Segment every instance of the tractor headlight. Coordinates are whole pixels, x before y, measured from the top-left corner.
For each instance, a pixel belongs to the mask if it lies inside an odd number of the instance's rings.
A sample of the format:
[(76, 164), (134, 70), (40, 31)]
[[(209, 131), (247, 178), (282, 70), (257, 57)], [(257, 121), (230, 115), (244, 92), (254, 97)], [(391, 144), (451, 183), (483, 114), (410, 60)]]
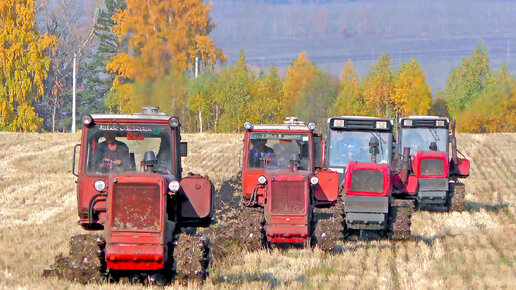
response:
[(412, 120), (408, 119), (406, 121), (405, 119), (403, 123), (404, 125), (405, 126), (412, 126), (412, 122), (413, 124)]
[(92, 116), (89, 114), (84, 114), (81, 118), (82, 123), (87, 126), (90, 126), (93, 122)]
[(436, 122), (436, 126), (439, 127), (444, 127), (445, 125), (445, 121), (443, 120), (437, 120)]
[(249, 122), (245, 122), (243, 126), (245, 130), (249, 130), (253, 128), (253, 125)]
[(387, 122), (385, 121), (377, 121), (376, 124), (376, 128), (379, 129), (387, 129)]
[(335, 119), (333, 124), (335, 128), (336, 127), (345, 127), (345, 120), (341, 119)]
[(264, 184), (265, 184), (267, 180), (266, 181), (266, 177), (262, 175), (263, 176), (259, 176), (258, 178), (258, 182), (263, 185)]
[(316, 124), (314, 123), (309, 123), (308, 125), (308, 129), (312, 131), (316, 128)]
[(171, 181), (168, 186), (169, 190), (172, 192), (177, 192), (180, 188), (180, 183), (177, 181)]
[(169, 126), (173, 128), (175, 128), (179, 126), (179, 119), (176, 117), (171, 117), (169, 120)]
[(102, 180), (97, 180), (96, 182), (95, 180), (94, 187), (98, 192), (102, 192), (106, 187), (106, 185), (104, 181)]
[(318, 177), (314, 176), (310, 179), (311, 184), (315, 185), (318, 184), (319, 180)]

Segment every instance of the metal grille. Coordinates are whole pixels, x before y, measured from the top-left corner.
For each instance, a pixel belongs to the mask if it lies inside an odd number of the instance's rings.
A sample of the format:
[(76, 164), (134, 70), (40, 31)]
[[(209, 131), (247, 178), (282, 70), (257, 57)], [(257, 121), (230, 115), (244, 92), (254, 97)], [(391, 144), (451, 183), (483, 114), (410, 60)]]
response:
[(301, 181), (275, 181), (271, 183), (271, 212), (274, 214), (303, 214), (305, 211), (305, 182)]
[(420, 165), (420, 175), (440, 175), (444, 174), (444, 164), (443, 160), (439, 159), (431, 158), (425, 158), (427, 159), (422, 159)]
[(112, 225), (114, 230), (158, 231), (160, 223), (160, 192), (159, 185), (139, 184), (115, 184), (113, 192), (113, 202), (112, 209), (113, 221)]
[(419, 186), (420, 190), (448, 190), (448, 179), (446, 178), (420, 178), (419, 181)]
[(383, 172), (374, 170), (354, 170), (352, 173), (351, 183), (350, 190), (357, 192), (367, 192), (382, 193), (384, 190)]
[(375, 128), (375, 120), (359, 120), (349, 119), (351, 120), (346, 120), (346, 124), (348, 128), (365, 129), (371, 128)]

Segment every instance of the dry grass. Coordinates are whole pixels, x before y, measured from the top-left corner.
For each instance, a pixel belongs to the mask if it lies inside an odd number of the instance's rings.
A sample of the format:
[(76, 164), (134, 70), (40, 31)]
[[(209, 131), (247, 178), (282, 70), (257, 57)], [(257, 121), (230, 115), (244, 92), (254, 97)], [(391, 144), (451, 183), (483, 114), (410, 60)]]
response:
[[(278, 250), (236, 254), (213, 271), (204, 288), (358, 288), (516, 288), (516, 134), (491, 134), (487, 135), (459, 135), (459, 148), (472, 161), (471, 176), (466, 180), (468, 211), (461, 213), (439, 213), (419, 212), (414, 215), (412, 228), (414, 240), (395, 244), (387, 241), (353, 242), (340, 243), (337, 253), (328, 254), (318, 250)], [(73, 146), (79, 139), (79, 134), (26, 134), (0, 133), (0, 288), (99, 288), (95, 285), (82, 286), (55, 279), (45, 279), (39, 274), (53, 262), (55, 254), (67, 252), (69, 236), (82, 231), (76, 224), (76, 198), (74, 178), (70, 172)], [(238, 157), (241, 147), (241, 135), (185, 134), (183, 139), (189, 142), (189, 156), (184, 161), (185, 172), (192, 171), (206, 175), (219, 184), (239, 171)], [(107, 285), (102, 288), (140, 288), (140, 286), (118, 285)]]

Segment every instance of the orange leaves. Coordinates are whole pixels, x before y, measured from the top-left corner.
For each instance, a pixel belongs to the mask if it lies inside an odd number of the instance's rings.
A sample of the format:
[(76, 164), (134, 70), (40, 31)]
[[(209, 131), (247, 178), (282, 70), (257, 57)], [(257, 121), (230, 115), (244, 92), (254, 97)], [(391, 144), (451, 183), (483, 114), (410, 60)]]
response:
[(395, 74), (390, 56), (385, 53), (380, 56), (379, 61), (372, 65), (371, 69), (368, 74), (364, 77), (363, 84), (363, 91), (365, 103), (368, 107), (373, 108), (376, 116), (392, 116), (392, 108), (393, 102), (392, 98), (394, 93), (394, 80)]
[(284, 106), (287, 112), (292, 112), (292, 110), (297, 103), (301, 95), (302, 90), (315, 76), (319, 70), (307, 57), (307, 52), (301, 52), (298, 57), (293, 64), (287, 71), (283, 89), (285, 98), (284, 99)]
[[(178, 71), (184, 72), (193, 69), (196, 57), (199, 57), (201, 63), (205, 66), (213, 66), (217, 61), (224, 62), (227, 58), (220, 49), (216, 48), (214, 42), (209, 35), (214, 26), (209, 15), (211, 3), (205, 5), (202, 0), (127, 0), (127, 9), (121, 10), (113, 17), (115, 24), (113, 31), (121, 42), (128, 37), (129, 53), (121, 53), (114, 57), (107, 65), (107, 69), (115, 74), (114, 89), (123, 83), (140, 87), (131, 91), (135, 94), (131, 98), (148, 98), (142, 94), (150, 91), (142, 88), (148, 86), (153, 87), (155, 82), (159, 88), (162, 81)], [(172, 104), (174, 96), (166, 95), (161, 98), (168, 98)], [(134, 104), (144, 103), (140, 100), (133, 100)]]
[(394, 93), (392, 96), (394, 103), (394, 110), (400, 114), (400, 116), (419, 115), (426, 115), (431, 106), (431, 92), (430, 88), (426, 83), (424, 72), (417, 61), (413, 57), (410, 63), (405, 63), (400, 66), (394, 89)]

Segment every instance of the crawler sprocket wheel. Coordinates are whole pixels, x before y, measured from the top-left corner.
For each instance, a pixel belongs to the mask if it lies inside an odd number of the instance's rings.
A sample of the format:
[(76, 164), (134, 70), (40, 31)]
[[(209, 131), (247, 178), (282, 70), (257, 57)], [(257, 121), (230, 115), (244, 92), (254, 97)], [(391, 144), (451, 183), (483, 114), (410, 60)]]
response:
[(387, 235), (389, 239), (394, 240), (406, 240), (411, 238), (411, 232), (410, 228), (411, 224), (411, 219), (414, 209), (414, 201), (410, 199), (394, 199), (391, 203), (389, 210), (388, 219), (389, 222)]
[(181, 283), (186, 283), (190, 280), (195, 280), (204, 281), (208, 274), (208, 269), (210, 257), (209, 239), (203, 236), (197, 235), (180, 234), (178, 238), (174, 243), (173, 253), (175, 269), (175, 280)]
[(450, 212), (463, 212), (465, 209), (465, 204), (464, 200), (465, 196), (465, 185), (462, 183), (450, 183), (450, 190), (448, 196), (448, 207)]
[(313, 244), (325, 251), (333, 251), (335, 248), (336, 242), (344, 239), (345, 222), (342, 204), (338, 203), (337, 205), (330, 208), (320, 209), (316, 209), (313, 216), (315, 223), (312, 238), (313, 236)]
[(43, 275), (46, 276), (56, 276), (61, 279), (66, 279), (70, 281), (83, 284), (90, 283), (97, 283), (102, 281), (106, 270), (105, 253), (104, 255), (105, 241), (103, 235), (99, 234), (79, 234), (71, 237), (70, 242), (71, 247), (69, 255), (67, 256), (60, 255), (56, 257), (55, 262), (49, 270), (44, 270)]

